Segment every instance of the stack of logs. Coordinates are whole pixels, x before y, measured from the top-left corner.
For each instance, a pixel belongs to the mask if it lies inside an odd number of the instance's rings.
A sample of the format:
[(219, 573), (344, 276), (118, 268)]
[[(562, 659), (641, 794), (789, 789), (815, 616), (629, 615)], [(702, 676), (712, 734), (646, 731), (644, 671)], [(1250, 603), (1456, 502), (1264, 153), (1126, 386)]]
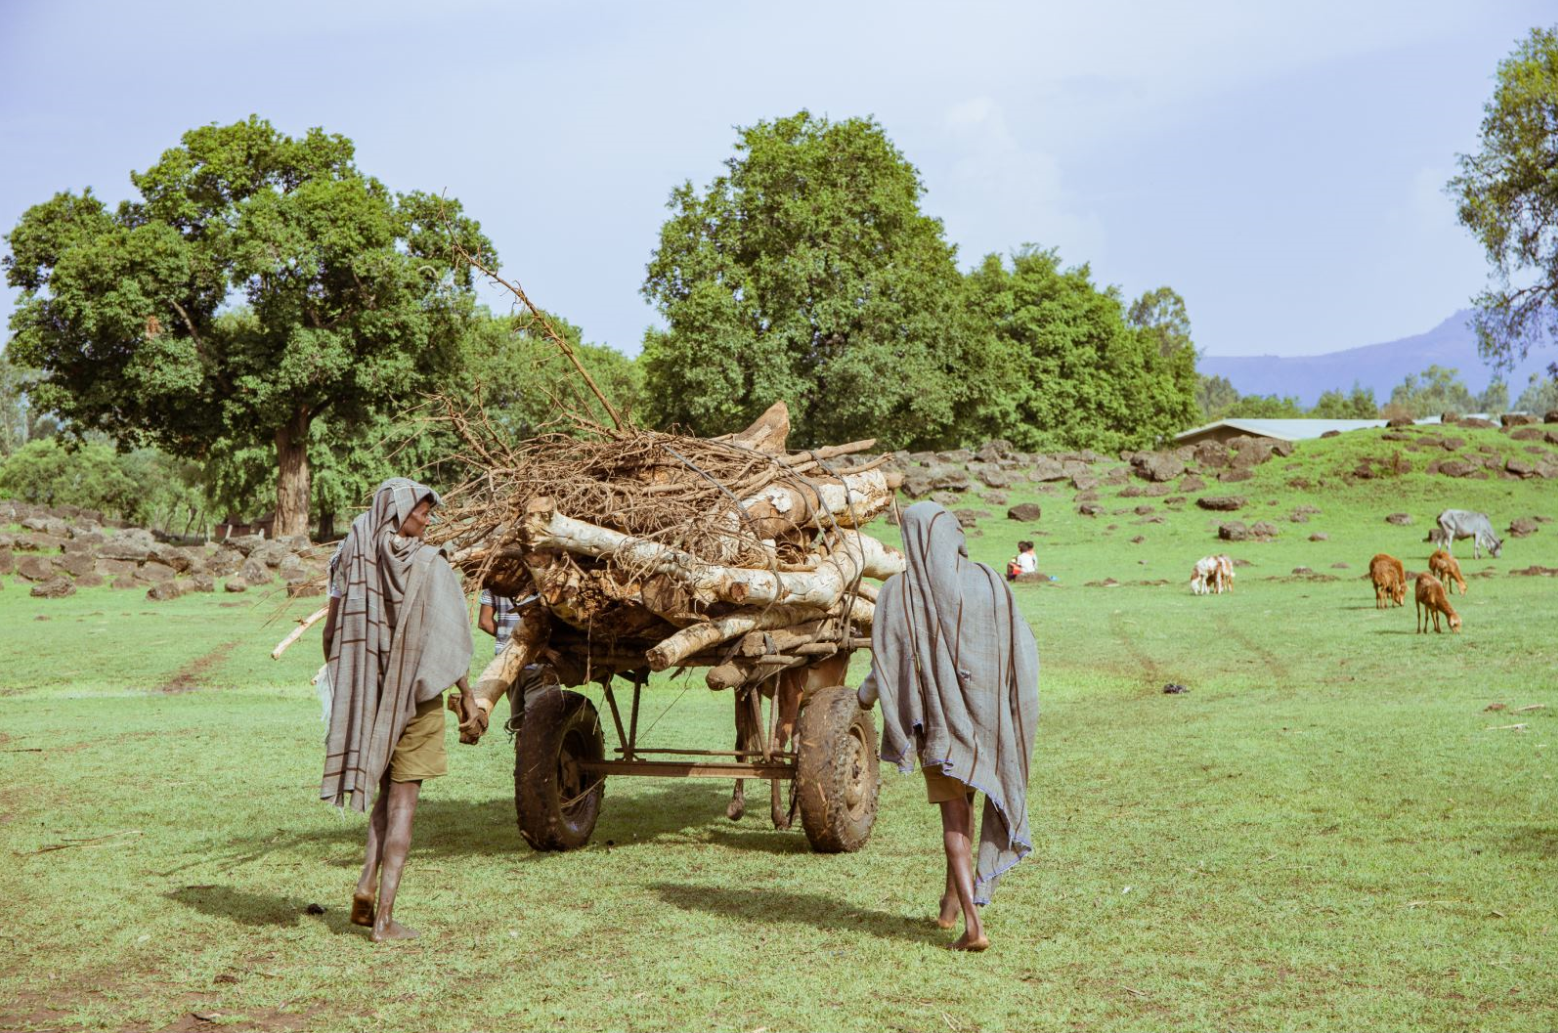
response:
[[(881, 580), (903, 570), (902, 555), (860, 530), (893, 504), (899, 475), (881, 470), (882, 460), (859, 462), (874, 440), (792, 453), (785, 446), (790, 421), (780, 402), (748, 430), (724, 438), (699, 440), (635, 431), (634, 454), (671, 454), (684, 462), (654, 470), (610, 468), (614, 486), (635, 499), (646, 491), (674, 506), (679, 485), (697, 487), (700, 512), (686, 516), (699, 533), (634, 535), (615, 512), (564, 512), (551, 493), (515, 497), (488, 482), (481, 497), (456, 498), (439, 536), (457, 567), (519, 603), (530, 597), (506, 646), (477, 680), (482, 727), (461, 726), (465, 742), (477, 740), (493, 707), (529, 664), (548, 663), (565, 686), (581, 684), (620, 672), (707, 666), (706, 683), (715, 690), (762, 683), (778, 672), (868, 644), (877, 589), (865, 579)], [(746, 472), (739, 496), (723, 483), (711, 494), (708, 471), (683, 457), (693, 453), (714, 459), (739, 458)], [(834, 460), (847, 456), (851, 465), (835, 467)], [(599, 497), (599, 493), (572, 492), (572, 497)]]

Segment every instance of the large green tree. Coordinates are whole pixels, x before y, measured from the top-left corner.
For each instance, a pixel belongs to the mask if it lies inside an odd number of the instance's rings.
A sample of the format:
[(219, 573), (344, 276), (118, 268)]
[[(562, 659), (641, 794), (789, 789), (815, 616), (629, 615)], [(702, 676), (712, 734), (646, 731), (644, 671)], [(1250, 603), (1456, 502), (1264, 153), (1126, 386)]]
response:
[(1380, 407), (1371, 389), (1355, 383), (1349, 394), (1337, 389), (1327, 390), (1320, 395), (1308, 415), (1314, 417), (1341, 419), (1375, 419), (1379, 417)]
[(1457, 202), (1459, 218), (1484, 247), (1491, 269), (1490, 286), (1474, 300), (1478, 311), (1475, 321), (1484, 355), (1505, 361), (1524, 356), (1531, 346), (1558, 337), (1558, 28), (1535, 28), (1499, 66), (1493, 96), (1485, 106), (1478, 152), (1459, 156), (1459, 173), (1448, 185)]
[(1175, 341), (1160, 332), (1166, 324), (1155, 321), (1132, 327), (1117, 290), (1095, 287), (1088, 266), (1063, 269), (1055, 251), (1028, 247), (1013, 254), (1009, 265), (996, 255), (989, 256), (967, 277), (968, 302), (974, 323), (989, 339), (995, 374), (982, 386), (983, 406), (980, 413), (983, 429), (1028, 450), (1089, 447), (1107, 450), (1148, 445), (1192, 425), (1196, 418), (1194, 354), (1188, 343), (1188, 320), (1184, 324), (1184, 341)]
[(1457, 369), (1431, 365), (1420, 374), (1408, 374), (1402, 383), (1393, 388), (1388, 405), (1415, 418), (1421, 418), (1447, 411), (1462, 414), (1480, 410), (1479, 397), (1471, 392), (1460, 378)]
[(148, 170), (130, 176), (140, 196), (111, 210), (91, 192), (63, 193), (28, 210), (7, 238), (6, 279), (23, 293), (10, 323), (15, 360), (42, 371), (35, 401), (81, 429), (102, 430), (124, 444), (154, 442), (173, 454), (205, 460), (216, 446), (235, 450), (269, 443), (276, 453), (276, 534), (307, 533), (311, 427), (324, 414), (346, 431), (400, 408), (458, 360), (459, 343), (474, 309), (469, 272), (451, 256), (450, 234), (473, 253), (493, 252), (457, 203), (422, 193), (395, 194), (356, 167), (351, 141), (316, 128), (295, 139), (253, 116), (232, 125), (195, 128)]
[(796, 444), (874, 436), (891, 446), (932, 445), (954, 438), (964, 413), (986, 386), (957, 302), (960, 278), (940, 221), (920, 212), (920, 176), (873, 119), (828, 120), (805, 112), (742, 129), (725, 171), (700, 193), (689, 180), (674, 191), (643, 290), (666, 320), (667, 330), (647, 333), (642, 356), (647, 416), (709, 435), (739, 429), (779, 398), (790, 404)]

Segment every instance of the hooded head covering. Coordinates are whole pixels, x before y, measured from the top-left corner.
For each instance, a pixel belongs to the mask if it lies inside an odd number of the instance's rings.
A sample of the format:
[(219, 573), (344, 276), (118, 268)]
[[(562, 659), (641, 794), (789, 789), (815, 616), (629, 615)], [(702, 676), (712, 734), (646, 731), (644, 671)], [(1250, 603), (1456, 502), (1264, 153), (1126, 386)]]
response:
[(321, 798), (363, 810), (370, 804), (394, 747), (419, 703), (436, 697), (468, 671), (472, 649), (468, 615), (459, 579), (438, 548), (396, 532), (422, 500), (442, 501), (432, 489), (406, 478), (391, 478), (378, 487), (369, 509), (357, 518), (330, 563), (331, 583), (342, 589), (328, 664), (333, 691)]
[(881, 698), (883, 721), (882, 757), (911, 772), (915, 759), (985, 793), (975, 880), (975, 902), (987, 903), (998, 877), (1031, 850), (1025, 796), (1038, 714), (1037, 684), (1039, 664), (1035, 640), (1004, 581), (989, 566), (969, 560), (964, 533), (953, 515), (935, 503), (921, 502), (903, 511), (900, 522), (907, 570), (883, 583), (872, 629), (873, 668), (861, 692), (862, 699)]

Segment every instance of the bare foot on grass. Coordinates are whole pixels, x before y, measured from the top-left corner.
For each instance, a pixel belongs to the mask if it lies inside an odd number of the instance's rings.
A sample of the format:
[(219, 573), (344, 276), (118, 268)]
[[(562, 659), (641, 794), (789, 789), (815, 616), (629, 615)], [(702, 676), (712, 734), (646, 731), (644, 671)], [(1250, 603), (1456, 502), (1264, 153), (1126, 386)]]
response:
[(940, 903), (940, 911), (936, 921), (938, 928), (948, 930), (954, 928), (961, 913), (960, 903), (955, 895), (944, 895)]
[(983, 952), (991, 946), (988, 938), (982, 935), (975, 938), (970, 938), (970, 934), (966, 933), (946, 948), (953, 951), (974, 952)]
[(372, 942), (381, 942), (393, 940), (407, 940), (419, 937), (419, 932), (390, 919), (380, 925), (376, 925), (371, 935)]
[(373, 927), (375, 920), (375, 898), (372, 894), (354, 893), (350, 914), (350, 922), (355, 925), (369, 927)]

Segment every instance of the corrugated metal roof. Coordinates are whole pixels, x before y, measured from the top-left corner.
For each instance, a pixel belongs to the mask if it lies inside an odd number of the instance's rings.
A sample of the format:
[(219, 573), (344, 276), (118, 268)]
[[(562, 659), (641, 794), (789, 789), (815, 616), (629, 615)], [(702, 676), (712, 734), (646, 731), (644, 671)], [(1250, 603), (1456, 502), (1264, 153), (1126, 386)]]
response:
[(1288, 419), (1250, 419), (1232, 418), (1217, 421), (1176, 435), (1175, 440), (1194, 436), (1221, 426), (1226, 426), (1248, 434), (1292, 441), (1314, 439), (1329, 431), (1346, 431), (1387, 426), (1386, 420), (1296, 418)]

